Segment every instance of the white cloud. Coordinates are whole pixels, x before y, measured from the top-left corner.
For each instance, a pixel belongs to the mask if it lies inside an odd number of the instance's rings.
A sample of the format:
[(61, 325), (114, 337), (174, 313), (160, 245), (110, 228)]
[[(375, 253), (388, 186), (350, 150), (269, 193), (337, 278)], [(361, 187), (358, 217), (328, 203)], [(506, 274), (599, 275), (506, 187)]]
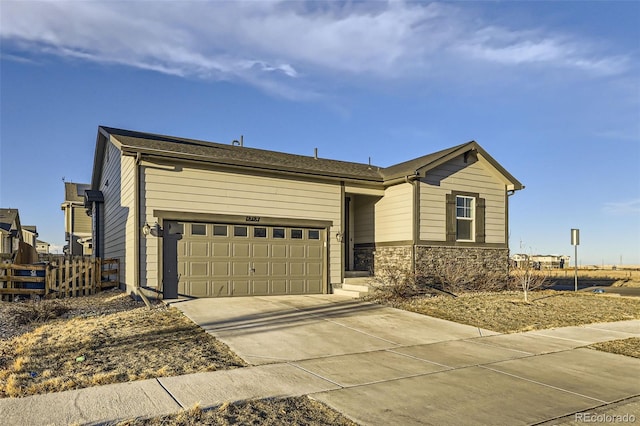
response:
[(636, 215), (640, 214), (640, 199), (634, 199), (630, 200), (621, 202), (613, 202), (605, 203), (604, 207), (604, 211), (610, 214), (619, 215)]
[(492, 64), (504, 67), (534, 64), (553, 69), (568, 68), (603, 75), (621, 73), (629, 66), (625, 56), (601, 54), (587, 42), (540, 29), (515, 29), (488, 25), (459, 5), (395, 1), (351, 3), (335, 2), (318, 3), (265, 1), (255, 2), (155, 2), (67, 1), (43, 2), (3, 1), (0, 35), (3, 40), (12, 42), (19, 49), (97, 62), (120, 64), (179, 76), (215, 79), (237, 79), (293, 98), (312, 91), (306, 81), (315, 76), (338, 75), (359, 78), (363, 76), (380, 79), (407, 78), (427, 78), (434, 68), (445, 68), (448, 60), (472, 64)]
[(502, 28), (489, 27), (478, 30), (468, 41), (462, 42), (458, 47), (460, 51), (481, 59), (506, 65), (541, 64), (565, 68), (575, 68), (601, 75), (617, 74), (625, 71), (627, 67), (627, 59), (622, 56), (599, 56), (589, 51), (593, 48), (581, 42), (572, 40), (566, 36), (557, 34), (548, 35), (539, 30), (517, 31), (508, 31)]

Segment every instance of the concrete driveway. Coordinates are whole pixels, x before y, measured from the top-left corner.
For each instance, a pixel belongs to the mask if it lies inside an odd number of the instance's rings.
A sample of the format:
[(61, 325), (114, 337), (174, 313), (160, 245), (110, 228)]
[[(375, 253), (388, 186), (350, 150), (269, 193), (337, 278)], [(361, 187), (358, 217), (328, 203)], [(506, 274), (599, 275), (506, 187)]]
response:
[[(362, 424), (457, 424), (534, 424), (589, 410), (640, 395), (640, 360), (581, 348), (592, 343), (635, 336), (640, 338), (640, 320), (506, 335), (412, 313), (365, 303), (333, 295), (258, 297), (177, 301), (172, 304), (252, 365), (277, 364), (272, 367), (286, 369), (295, 380), (313, 382), (319, 391), (309, 390), (309, 394)], [(638, 405), (621, 404), (619, 410), (637, 409)], [(631, 413), (639, 419), (640, 413)]]

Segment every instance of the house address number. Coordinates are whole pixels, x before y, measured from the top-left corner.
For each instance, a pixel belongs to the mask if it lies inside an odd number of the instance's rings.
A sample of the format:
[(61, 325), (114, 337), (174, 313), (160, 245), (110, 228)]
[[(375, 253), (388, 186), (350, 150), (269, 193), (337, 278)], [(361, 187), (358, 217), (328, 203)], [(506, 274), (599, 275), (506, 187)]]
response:
[(246, 216), (246, 221), (249, 222), (259, 222), (261, 218), (257, 216)]

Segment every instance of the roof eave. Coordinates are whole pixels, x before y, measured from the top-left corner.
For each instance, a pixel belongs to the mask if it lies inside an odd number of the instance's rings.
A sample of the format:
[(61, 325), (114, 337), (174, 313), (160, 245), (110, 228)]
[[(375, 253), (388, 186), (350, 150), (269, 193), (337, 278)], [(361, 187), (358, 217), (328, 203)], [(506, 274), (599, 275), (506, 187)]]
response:
[(217, 160), (210, 157), (184, 153), (172, 152), (169, 154), (151, 149), (122, 145), (122, 151), (123, 155), (135, 156), (139, 154), (143, 156), (147, 159), (173, 160), (178, 159), (191, 162), (204, 163), (239, 169), (243, 169), (260, 170), (285, 175), (309, 176), (310, 177), (360, 182), (379, 184), (383, 183), (382, 177), (376, 178), (369, 178), (358, 175), (346, 173), (326, 173), (291, 167), (285, 168), (258, 163), (232, 160)]
[(526, 187), (512, 175), (486, 151), (475, 141), (471, 141), (462, 145), (453, 151), (428, 163), (416, 170), (416, 172), (422, 175), (451, 160), (470, 151), (474, 151), (478, 153), (496, 169), (509, 183), (508, 190), (515, 191), (524, 189)]

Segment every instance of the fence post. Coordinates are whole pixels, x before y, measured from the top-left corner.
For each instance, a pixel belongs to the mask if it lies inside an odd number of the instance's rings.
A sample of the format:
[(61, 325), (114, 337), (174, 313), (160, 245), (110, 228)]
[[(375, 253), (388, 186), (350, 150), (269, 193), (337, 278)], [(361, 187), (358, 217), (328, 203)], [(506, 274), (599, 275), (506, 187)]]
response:
[(45, 292), (43, 298), (45, 299), (48, 297), (50, 285), (50, 281), (51, 269), (50, 264), (47, 264), (43, 267), (45, 267), (44, 274), (44, 288)]
[(101, 262), (100, 258), (96, 257), (94, 261), (94, 282), (96, 287), (100, 292), (102, 291), (101, 282)]
[[(12, 280), (13, 272), (13, 264), (9, 264), (9, 269), (7, 269), (7, 288), (13, 289), (14, 288), (14, 284)], [(12, 301), (14, 300), (14, 296), (15, 295), (11, 294), (7, 296), (8, 301)]]
[(84, 273), (84, 279), (85, 295), (88, 295), (93, 294), (92, 287), (92, 283), (89, 278), (90, 278), (90, 272), (89, 267), (90, 263), (88, 259), (83, 259)]

